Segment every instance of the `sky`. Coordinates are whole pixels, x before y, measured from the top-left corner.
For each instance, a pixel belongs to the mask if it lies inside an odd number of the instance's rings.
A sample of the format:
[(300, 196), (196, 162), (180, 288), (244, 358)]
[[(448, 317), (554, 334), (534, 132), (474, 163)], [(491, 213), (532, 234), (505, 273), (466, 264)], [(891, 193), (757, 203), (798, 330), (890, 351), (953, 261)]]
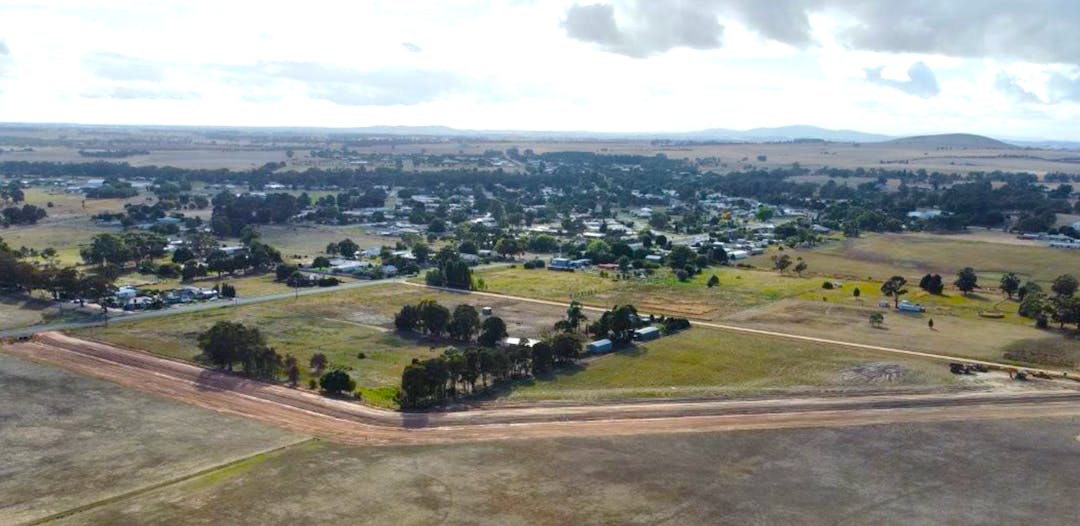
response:
[(719, 128), (742, 129), (802, 124), (889, 134), (967, 132), (1016, 139), (1080, 140), (1080, 0), (585, 0), (465, 0), (259, 1), (0, 0), (0, 122), (53, 122), (99, 124), (352, 127), (379, 125), (444, 125), (462, 129), (635, 132), (672, 132)]

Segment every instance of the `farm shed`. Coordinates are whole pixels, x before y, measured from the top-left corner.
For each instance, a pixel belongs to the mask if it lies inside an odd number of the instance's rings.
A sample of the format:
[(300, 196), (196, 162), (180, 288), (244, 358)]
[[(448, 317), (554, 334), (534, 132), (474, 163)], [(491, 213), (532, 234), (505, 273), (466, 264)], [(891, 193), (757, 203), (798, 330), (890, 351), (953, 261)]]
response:
[(608, 339), (602, 339), (596, 341), (590, 342), (586, 347), (587, 352), (595, 354), (610, 352), (613, 348), (613, 343)]
[(660, 330), (658, 328), (649, 326), (641, 328), (634, 331), (634, 339), (640, 341), (649, 341), (657, 339), (661, 336)]

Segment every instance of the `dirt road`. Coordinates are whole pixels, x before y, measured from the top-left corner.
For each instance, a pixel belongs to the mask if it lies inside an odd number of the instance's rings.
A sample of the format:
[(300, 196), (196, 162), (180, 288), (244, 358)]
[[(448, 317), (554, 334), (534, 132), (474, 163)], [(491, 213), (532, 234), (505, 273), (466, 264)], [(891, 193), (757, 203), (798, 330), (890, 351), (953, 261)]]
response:
[[(693, 318), (688, 318), (694, 325), (722, 330), (770, 337), (840, 346), (855, 349), (866, 350), (924, 358), (947, 362), (955, 362), (984, 365), (990, 368), (1002, 370), (1017, 370), (1021, 369), (1034, 373), (1042, 373), (1055, 377), (1062, 377), (1063, 371), (1018, 366), (996, 362), (889, 347), (787, 333), (712, 322)], [(428, 285), (406, 281), (400, 281), (405, 285), (422, 288), (429, 288), (451, 293), (477, 295), (561, 307), (568, 307), (569, 303), (480, 291), (470, 291), (441, 287), (433, 287)], [(583, 304), (582, 309), (594, 312), (603, 312), (609, 309)], [(1069, 376), (1072, 380), (1080, 381), (1076, 374)]]
[(141, 352), (83, 340), (56, 333), (44, 333), (33, 340), (4, 346), (3, 352), (59, 366), (167, 398), (179, 400), (219, 412), (252, 418), (300, 433), (348, 444), (409, 444), (573, 436), (729, 431), (754, 429), (851, 426), (911, 422), (1080, 416), (1080, 392), (1068, 390), (1005, 394), (984, 393), (742, 401), (667, 402), (502, 408), (440, 413), (400, 413), (375, 409), (354, 402), (330, 399), (311, 392), (249, 380)]

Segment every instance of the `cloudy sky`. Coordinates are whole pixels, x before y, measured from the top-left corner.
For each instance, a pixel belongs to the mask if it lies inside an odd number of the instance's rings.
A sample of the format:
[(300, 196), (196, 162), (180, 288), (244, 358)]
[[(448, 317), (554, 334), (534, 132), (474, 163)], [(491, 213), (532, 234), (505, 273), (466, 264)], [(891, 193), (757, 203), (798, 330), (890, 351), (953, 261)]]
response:
[(275, 1), (0, 0), (0, 122), (19, 122), (294, 126), (439, 125), (476, 129), (670, 131), (807, 124), (893, 134), (967, 131), (1011, 138), (1080, 139), (1080, 0), (589, 0)]

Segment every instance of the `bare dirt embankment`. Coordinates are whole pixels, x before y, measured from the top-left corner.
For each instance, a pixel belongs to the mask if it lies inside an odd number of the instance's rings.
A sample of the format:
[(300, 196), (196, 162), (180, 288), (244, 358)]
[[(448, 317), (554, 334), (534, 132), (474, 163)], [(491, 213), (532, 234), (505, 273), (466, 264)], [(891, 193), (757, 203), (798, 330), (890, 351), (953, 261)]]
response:
[(133, 350), (87, 341), (56, 333), (45, 333), (30, 341), (8, 345), (2, 349), (11, 354), (54, 365), (161, 396), (225, 413), (252, 418), (297, 432), (347, 444), (401, 444), (575, 436), (726, 431), (756, 429), (853, 426), (891, 423), (1073, 416), (1080, 416), (1080, 392), (1073, 390), (1040, 391), (1008, 394), (992, 393), (788, 399), (752, 401), (681, 401), (565, 406), (522, 407), (439, 413), (399, 413), (375, 409), (352, 402), (327, 398), (308, 391), (254, 381)]

